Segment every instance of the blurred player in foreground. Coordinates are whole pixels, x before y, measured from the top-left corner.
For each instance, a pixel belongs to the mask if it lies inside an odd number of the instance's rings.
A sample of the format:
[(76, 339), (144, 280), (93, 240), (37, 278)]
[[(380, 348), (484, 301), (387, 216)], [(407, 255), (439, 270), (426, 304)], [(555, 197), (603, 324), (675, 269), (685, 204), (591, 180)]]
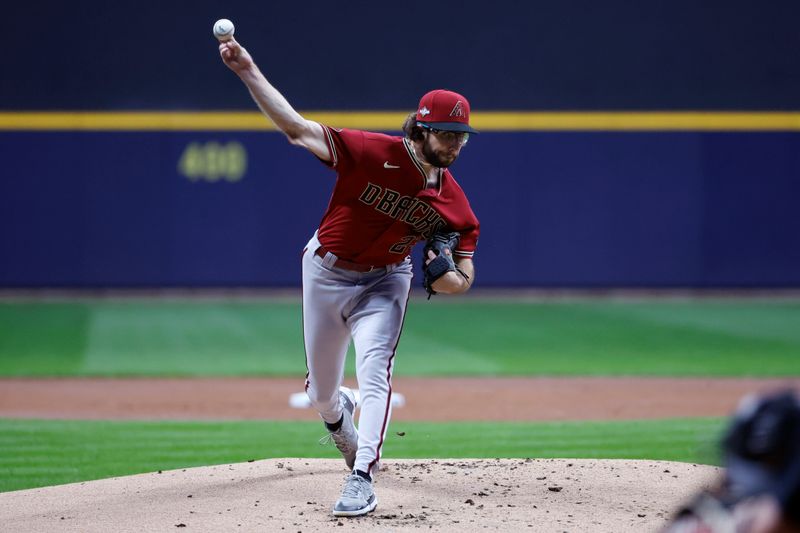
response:
[(678, 513), (674, 522), (666, 529), (664, 533), (800, 533), (800, 398), (793, 391), (761, 396), (749, 396), (742, 401), (723, 441), (725, 472), (723, 481), (717, 489), (702, 493)]

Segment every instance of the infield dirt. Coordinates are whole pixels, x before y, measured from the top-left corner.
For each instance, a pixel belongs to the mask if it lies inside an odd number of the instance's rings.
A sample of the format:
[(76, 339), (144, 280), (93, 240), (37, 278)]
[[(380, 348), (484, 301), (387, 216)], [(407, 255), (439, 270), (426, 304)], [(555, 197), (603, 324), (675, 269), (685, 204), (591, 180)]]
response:
[[(717, 416), (726, 416), (733, 412), (739, 400), (748, 393), (790, 387), (800, 390), (800, 379), (586, 377), (582, 378), (483, 378), (394, 378), (393, 390), (404, 395), (407, 405), (393, 410), (392, 420), (462, 421), (491, 420), (598, 420)], [(60, 378), (0, 378), (0, 418), (110, 419), (240, 419), (319, 420), (311, 409), (295, 409), (289, 406), (289, 395), (303, 390), (303, 379), (235, 378), (158, 379)]]
[(669, 462), (645, 461), (544, 459), (540, 460), (388, 460), (375, 485), (379, 503), (375, 512), (360, 518), (336, 518), (329, 513), (346, 473), (342, 460), (276, 459), (248, 463), (170, 471), (0, 494), (0, 522), (6, 530), (18, 532), (156, 532), (283, 531), (302, 532), (367, 530), (372, 531), (564, 531), (631, 532), (656, 531), (667, 522), (676, 507), (697, 490), (714, 482), (719, 472), (715, 467)]
[[(330, 512), (346, 474), (343, 461), (287, 458), (146, 474), (0, 494), (0, 529), (22, 533), (44, 531), (64, 532), (263, 531), (317, 532), (321, 530), (419, 531), (548, 531), (636, 532), (660, 530), (678, 506), (697, 491), (718, 481), (719, 469), (711, 466), (653, 461), (555, 459), (455, 460), (386, 460), (376, 483), (378, 509), (367, 517), (337, 520)], [(728, 416), (744, 394), (789, 386), (800, 390), (799, 379), (537, 378), (423, 379), (401, 378), (394, 381), (394, 390), (404, 394), (408, 404), (394, 411), (394, 420), (537, 420), (630, 419), (701, 416)], [(287, 397), (302, 387), (302, 379), (21, 379), (0, 379), (0, 418), (174, 419), (319, 419), (311, 410), (290, 409)]]

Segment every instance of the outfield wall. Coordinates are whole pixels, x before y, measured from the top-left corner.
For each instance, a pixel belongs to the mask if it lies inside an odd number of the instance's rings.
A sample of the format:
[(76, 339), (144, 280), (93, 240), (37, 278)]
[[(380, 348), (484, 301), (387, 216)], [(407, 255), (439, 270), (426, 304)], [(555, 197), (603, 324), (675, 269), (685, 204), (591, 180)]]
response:
[[(481, 286), (614, 287), (624, 286), (695, 287), (742, 286), (775, 287), (800, 285), (800, 224), (797, 213), (800, 169), (800, 133), (602, 132), (487, 132), (470, 141), (453, 171), (466, 191), (483, 226), (476, 259)], [(335, 174), (275, 132), (0, 132), (0, 154), (7, 172), (0, 185), (0, 248), (3, 254), (0, 279), (1, 286), (290, 286), (299, 284), (299, 254), (325, 209)]]
[(266, 73), (299, 109), (412, 109), (421, 94), (434, 86), (447, 86), (468, 95), (476, 109), (489, 110), (656, 110), (800, 110), (800, 6), (796, 0), (649, 0), (481, 1), (406, 0), (401, 2), (306, 0), (301, 2), (192, 0), (143, 1), (139, 0), (60, 2), (53, 0), (30, 0), (5, 4), (3, 38), (18, 47), (1, 59), (0, 107), (14, 109), (162, 109), (250, 109), (251, 102), (234, 77), (222, 75), (211, 30), (214, 21), (223, 16), (236, 22), (236, 37), (253, 52)]
[[(800, 279), (800, 60), (799, 3), (787, 0), (758, 4), (743, 1), (603, 2), (466, 2), (338, 3), (312, 1), (292, 4), (248, 1), (222, 6), (216, 1), (144, 3), (90, 1), (73, 4), (35, 1), (11, 5), (4, 35), (15, 51), (4, 56), (0, 87), (0, 287), (298, 286), (299, 253), (324, 211), (334, 176), (307, 154), (264, 127), (245, 88), (219, 61), (210, 26), (221, 15), (235, 20), (239, 35), (271, 79), (300, 110), (321, 110), (330, 125), (392, 130), (425, 90), (443, 85), (469, 95), (481, 135), (470, 141), (454, 169), (483, 225), (476, 261), (480, 286), (603, 287), (799, 287)], [(224, 110), (213, 119), (197, 112)]]

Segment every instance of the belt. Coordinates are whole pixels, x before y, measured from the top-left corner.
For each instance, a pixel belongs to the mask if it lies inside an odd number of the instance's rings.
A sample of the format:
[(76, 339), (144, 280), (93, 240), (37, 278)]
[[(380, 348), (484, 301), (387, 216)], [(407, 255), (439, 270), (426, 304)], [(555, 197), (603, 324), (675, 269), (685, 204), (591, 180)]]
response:
[[(376, 269), (384, 268), (386, 265), (365, 265), (348, 261), (338, 258), (337, 258), (333, 265), (335, 267), (362, 273), (370, 272)], [(319, 257), (323, 258), (330, 252), (324, 246), (320, 246), (315, 253)]]

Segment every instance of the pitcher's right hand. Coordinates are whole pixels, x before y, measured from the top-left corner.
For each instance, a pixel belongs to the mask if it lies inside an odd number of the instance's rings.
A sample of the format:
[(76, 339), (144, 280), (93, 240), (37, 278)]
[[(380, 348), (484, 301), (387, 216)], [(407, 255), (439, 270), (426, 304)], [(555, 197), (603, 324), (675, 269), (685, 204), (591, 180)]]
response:
[(238, 74), (243, 72), (252, 68), (254, 64), (252, 58), (245, 48), (240, 45), (234, 38), (219, 44), (219, 49), (222, 60), (231, 70)]

